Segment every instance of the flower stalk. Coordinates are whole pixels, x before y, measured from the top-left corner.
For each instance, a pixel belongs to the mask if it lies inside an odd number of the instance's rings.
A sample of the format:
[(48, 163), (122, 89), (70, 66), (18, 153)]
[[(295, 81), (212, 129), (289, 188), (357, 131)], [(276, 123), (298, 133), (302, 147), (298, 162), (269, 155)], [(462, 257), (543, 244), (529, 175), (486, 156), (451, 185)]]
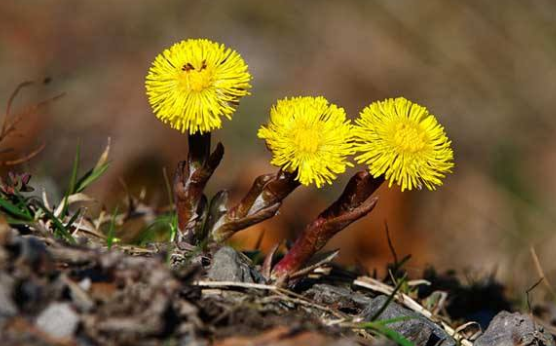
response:
[(213, 219), (210, 236), (215, 242), (219, 243), (227, 239), (235, 233), (241, 230), (275, 216), (279, 209), (284, 199), (301, 184), (295, 178), (295, 174), (280, 170), (276, 173), (262, 175), (256, 178), (250, 190), (238, 204), (229, 210), (224, 209), (227, 201), (227, 195), (224, 191), (219, 198), (214, 198), (218, 203), (212, 203), (216, 211), (210, 215)]
[(179, 162), (175, 172), (173, 185), (179, 233), (176, 239), (178, 244), (183, 243), (193, 244), (196, 238), (201, 238), (202, 226), (207, 214), (207, 198), (203, 193), (205, 186), (222, 159), (224, 152), (224, 147), (219, 142), (214, 152), (210, 153), (211, 141), (211, 136), (209, 132), (204, 134), (191, 134), (188, 136), (189, 146), (189, 151), (187, 160)]
[(377, 203), (378, 197), (370, 197), (383, 182), (383, 178), (375, 178), (366, 171), (361, 171), (352, 177), (340, 197), (314, 220), (309, 224), (283, 259), (276, 264), (272, 271), (271, 278), (275, 280), (280, 285), (286, 284), (290, 276), (302, 268), (318, 251), (322, 249), (333, 236), (354, 222), (371, 212)]

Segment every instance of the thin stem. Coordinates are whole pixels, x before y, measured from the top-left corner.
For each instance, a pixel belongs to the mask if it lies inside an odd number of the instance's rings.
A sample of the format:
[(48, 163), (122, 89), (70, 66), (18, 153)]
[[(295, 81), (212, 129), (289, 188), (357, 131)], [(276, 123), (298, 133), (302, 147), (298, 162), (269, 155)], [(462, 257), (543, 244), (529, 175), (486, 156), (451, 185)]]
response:
[(178, 221), (179, 237), (176, 239), (178, 243), (185, 242), (189, 244), (193, 243), (196, 237), (201, 237), (207, 206), (206, 198), (203, 193), (205, 186), (222, 159), (224, 151), (223, 147), (219, 142), (213, 154), (210, 153), (211, 141), (211, 136), (209, 132), (204, 134), (188, 134), (189, 150), (187, 160), (179, 162), (174, 177), (174, 199)]
[(203, 134), (196, 133), (188, 135), (189, 152), (188, 155), (188, 162), (193, 171), (203, 166), (208, 159), (210, 155), (211, 139), (211, 132)]

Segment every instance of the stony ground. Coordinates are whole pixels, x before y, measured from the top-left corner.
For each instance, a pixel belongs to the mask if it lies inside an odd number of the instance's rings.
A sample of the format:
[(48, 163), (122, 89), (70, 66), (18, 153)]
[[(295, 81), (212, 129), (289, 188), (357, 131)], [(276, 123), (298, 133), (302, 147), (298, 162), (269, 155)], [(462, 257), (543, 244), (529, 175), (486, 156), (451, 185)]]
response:
[[(524, 314), (501, 311), (512, 307), (502, 295), (502, 287), (488, 280), (473, 287), (463, 287), (453, 277), (436, 275), (432, 271), (424, 275), (430, 284), (423, 286), (423, 281), (409, 281), (397, 287), (396, 299), (390, 299), (394, 290), (393, 283), (357, 275), (335, 267), (321, 268), (291, 289), (283, 289), (267, 284), (247, 257), (225, 246), (212, 257), (205, 257), (196, 264), (185, 265), (175, 262), (176, 256), (159, 251), (108, 250), (81, 245), (67, 246), (51, 239), (21, 234), (4, 224), (0, 229), (0, 338), (2, 345), (394, 345), (554, 345), (553, 337), (549, 333), (552, 324)], [(479, 323), (466, 323), (473, 317), (487, 328), (482, 332)]]

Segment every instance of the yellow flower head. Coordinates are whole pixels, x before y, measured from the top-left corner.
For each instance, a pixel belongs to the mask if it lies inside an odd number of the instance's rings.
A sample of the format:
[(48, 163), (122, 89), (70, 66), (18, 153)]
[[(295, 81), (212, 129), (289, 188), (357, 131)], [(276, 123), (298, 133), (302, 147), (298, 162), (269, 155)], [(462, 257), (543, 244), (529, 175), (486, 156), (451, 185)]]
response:
[(267, 146), (273, 154), (272, 164), (290, 172), (298, 171), (296, 179), (304, 185), (308, 185), (314, 182), (319, 188), (325, 183), (330, 183), (336, 178), (337, 174), (345, 172), (347, 166), (352, 166), (345, 157), (353, 153), (351, 135), (352, 126), (343, 109), (331, 104), (324, 97), (297, 97), (280, 100), (271, 108), (269, 124), (260, 128), (258, 132), (258, 137), (266, 140)]
[(454, 167), (451, 142), (447, 137), (443, 128), (426, 108), (400, 97), (373, 103), (362, 111), (354, 129), (355, 149), (361, 154), (356, 157), (357, 162), (368, 164), (370, 172), (375, 178), (384, 174), (391, 187), (394, 182), (401, 187), (402, 191), (406, 189), (420, 188), (424, 185), (430, 190), (434, 190), (437, 185), (442, 185), (442, 179)]
[(249, 94), (251, 76), (244, 61), (238, 53), (220, 44), (204, 39), (190, 39), (175, 44), (157, 56), (152, 65), (146, 78), (146, 91), (151, 105), (156, 116), (165, 123), (169, 123), (171, 127), (190, 134), (208, 132), (221, 127), (221, 115), (230, 119), (238, 104), (241, 97)]

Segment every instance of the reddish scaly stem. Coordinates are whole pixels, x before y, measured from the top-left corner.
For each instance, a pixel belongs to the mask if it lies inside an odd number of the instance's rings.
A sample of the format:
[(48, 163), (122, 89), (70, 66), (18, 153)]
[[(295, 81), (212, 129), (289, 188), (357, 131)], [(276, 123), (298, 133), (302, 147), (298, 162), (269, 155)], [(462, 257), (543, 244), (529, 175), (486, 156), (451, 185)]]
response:
[(234, 234), (234, 233), (270, 218), (276, 214), (281, 205), (283, 200), (296, 188), (301, 184), (295, 179), (295, 174), (282, 171), (279, 171), (275, 174), (267, 174), (259, 176), (254, 182), (252, 187), (242, 200), (235, 206), (225, 213), (220, 216), (213, 224), (211, 232), (212, 239), (218, 242), (222, 242)]
[(205, 134), (194, 134), (188, 136), (189, 146), (188, 160), (179, 162), (174, 177), (174, 195), (178, 222), (179, 234), (177, 242), (193, 243), (195, 236), (200, 236), (202, 221), (206, 204), (206, 198), (203, 193), (206, 184), (219, 164), (223, 156), (224, 149), (221, 143), (218, 144), (214, 152), (210, 155), (211, 138), (209, 133)]
[(311, 258), (315, 253), (322, 249), (333, 236), (355, 221), (366, 215), (373, 209), (378, 199), (370, 197), (382, 183), (384, 180), (381, 178), (373, 178), (367, 171), (362, 171), (353, 176), (350, 180), (341, 196), (330, 206), (319, 215), (314, 221), (309, 224), (290, 250), (285, 256), (272, 270), (272, 278), (282, 285), (287, 281), (288, 277), (303, 267)]

